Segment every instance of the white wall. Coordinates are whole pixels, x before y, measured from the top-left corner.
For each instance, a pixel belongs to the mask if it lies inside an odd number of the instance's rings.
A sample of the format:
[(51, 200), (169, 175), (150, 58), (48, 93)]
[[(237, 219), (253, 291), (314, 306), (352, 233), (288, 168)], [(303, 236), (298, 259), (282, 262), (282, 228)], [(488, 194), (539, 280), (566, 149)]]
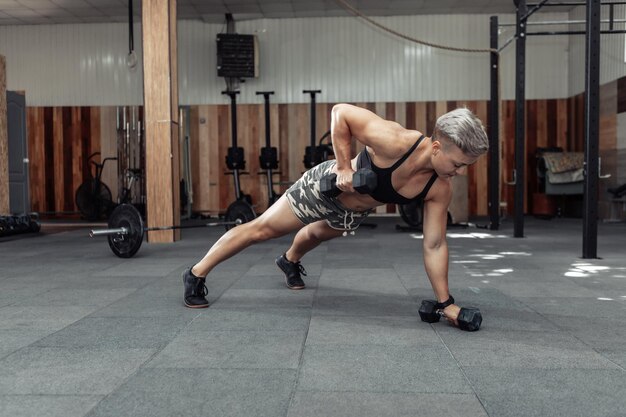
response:
[[(237, 33), (257, 34), (260, 44), (260, 77), (242, 84), (240, 102), (257, 103), (261, 101), (254, 93), (259, 90), (275, 89), (274, 103), (308, 102), (303, 89), (323, 89), (318, 99), (322, 102), (355, 101), (373, 101), (485, 100), (489, 98), (489, 54), (462, 53), (433, 49), (397, 38), (354, 18), (271, 19), (237, 22)], [(27, 105), (133, 105), (143, 103), (141, 70), (130, 74), (125, 64), (128, 34), (126, 24), (92, 24), (88, 25), (0, 26), (0, 53), (7, 56), (8, 89), (27, 91)], [(225, 80), (216, 76), (216, 36), (225, 26), (194, 21), (180, 21), (178, 31), (180, 105), (226, 103), (228, 99), (219, 93), (225, 89)], [(489, 44), (489, 16), (485, 15), (378, 17), (377, 21), (404, 34), (435, 43), (468, 48), (487, 48)], [(527, 53), (527, 99), (568, 97), (568, 37), (529, 38)], [(514, 95), (514, 48), (511, 44), (502, 54), (501, 69), (502, 99), (512, 99)], [(135, 46), (141, 54), (141, 26), (137, 24), (135, 30)], [(541, 15), (551, 19), (568, 19), (568, 14)], [(514, 15), (501, 16), (501, 21), (514, 21)], [(501, 43), (510, 36), (503, 34)]]
[[(601, 50), (600, 83), (601, 85), (620, 78), (626, 75), (626, 65), (624, 61), (625, 55), (625, 34), (606, 34), (601, 36)], [(569, 65), (570, 69), (569, 90), (569, 95), (572, 96), (583, 92), (585, 88), (585, 35), (579, 35), (577, 36), (570, 36), (570, 44)], [(570, 20), (586, 20), (586, 11), (585, 7), (578, 7), (570, 13)], [(626, 6), (614, 6), (614, 19), (626, 19)], [(602, 20), (609, 20), (609, 9), (606, 5), (602, 7)], [(570, 30), (585, 30), (585, 25), (571, 26)], [(615, 29), (626, 29), (625, 23), (615, 24)], [(603, 24), (601, 29), (608, 29), (608, 24)]]

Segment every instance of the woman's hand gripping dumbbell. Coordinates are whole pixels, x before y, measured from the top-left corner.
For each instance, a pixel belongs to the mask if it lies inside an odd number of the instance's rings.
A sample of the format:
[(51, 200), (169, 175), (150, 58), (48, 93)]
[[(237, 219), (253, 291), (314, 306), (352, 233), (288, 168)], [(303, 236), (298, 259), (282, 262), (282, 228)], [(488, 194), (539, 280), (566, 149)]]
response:
[[(434, 300), (423, 300), (419, 310), (419, 314), (422, 321), (430, 323), (434, 323), (439, 321), (441, 317), (447, 318), (444, 312), (445, 308), (455, 303), (454, 299), (451, 295), (448, 300), (442, 303), (438, 303)], [(466, 308), (461, 308), (456, 320), (460, 329), (467, 331), (475, 331), (479, 330), (482, 322), (482, 316), (478, 308), (468, 307)]]
[[(377, 182), (376, 174), (370, 168), (362, 168), (353, 173), (352, 179), (352, 186), (357, 193), (365, 194), (369, 194), (376, 188)], [(320, 181), (320, 189), (321, 193), (328, 197), (336, 197), (343, 192), (336, 186), (337, 174), (333, 173), (321, 178)]]

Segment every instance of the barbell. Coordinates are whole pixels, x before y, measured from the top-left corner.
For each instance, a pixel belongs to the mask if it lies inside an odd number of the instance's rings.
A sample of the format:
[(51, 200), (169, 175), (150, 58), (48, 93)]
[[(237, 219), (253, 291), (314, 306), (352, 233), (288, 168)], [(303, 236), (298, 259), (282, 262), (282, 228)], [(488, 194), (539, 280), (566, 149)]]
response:
[(245, 223), (254, 219), (256, 215), (251, 205), (242, 200), (237, 200), (230, 205), (227, 210), (224, 221), (206, 223), (195, 225), (187, 225), (152, 227), (145, 227), (142, 217), (138, 210), (133, 205), (127, 204), (121, 204), (114, 209), (109, 218), (107, 229), (92, 229), (89, 234), (90, 237), (102, 236), (107, 236), (109, 247), (116, 256), (123, 258), (129, 258), (135, 255), (141, 247), (145, 233), (152, 231), (181, 229), (205, 227), (225, 226), (227, 230), (235, 226)]

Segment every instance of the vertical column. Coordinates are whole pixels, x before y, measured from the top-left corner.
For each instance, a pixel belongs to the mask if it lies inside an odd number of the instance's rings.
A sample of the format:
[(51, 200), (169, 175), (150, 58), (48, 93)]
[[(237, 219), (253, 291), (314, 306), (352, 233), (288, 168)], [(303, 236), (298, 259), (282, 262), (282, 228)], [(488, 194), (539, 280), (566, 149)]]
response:
[(514, 237), (524, 237), (524, 208), (525, 168), (524, 164), (525, 156), (525, 66), (526, 44), (526, 22), (525, 17), (527, 13), (527, 9), (526, 0), (515, 1), (517, 6), (516, 29), (516, 98), (515, 162), (514, 180), (515, 184), (514, 223)]
[[(491, 52), (490, 65), (490, 80), (491, 90), (489, 108), (489, 139), (490, 141), (488, 173), (488, 208), (490, 220), (490, 230), (498, 230), (500, 222), (499, 208), (500, 192), (500, 172), (499, 161), (500, 157), (499, 136), (500, 102), (499, 95), (499, 58), (497, 52)], [(491, 16), (490, 21), (490, 47), (496, 51), (498, 48), (498, 16)]]
[(599, 146), (599, 89), (600, 59), (600, 0), (588, 0), (586, 7), (587, 14), (586, 21), (585, 93), (585, 133), (585, 153), (583, 219), (583, 259), (597, 258), (597, 228), (598, 206)]
[[(145, 120), (147, 218), (147, 227), (178, 225), (180, 220), (179, 181), (178, 100), (177, 71), (177, 49), (176, 0), (153, 0), (142, 3), (143, 63), (144, 79), (144, 98)], [(178, 230), (152, 231), (148, 236), (150, 242), (172, 242), (180, 237)]]
[(0, 55), (0, 215), (4, 215), (9, 214), (10, 209), (9, 202), (9, 169), (8, 165), (9, 161), (8, 150), (7, 110), (6, 89), (6, 61), (4, 56)]

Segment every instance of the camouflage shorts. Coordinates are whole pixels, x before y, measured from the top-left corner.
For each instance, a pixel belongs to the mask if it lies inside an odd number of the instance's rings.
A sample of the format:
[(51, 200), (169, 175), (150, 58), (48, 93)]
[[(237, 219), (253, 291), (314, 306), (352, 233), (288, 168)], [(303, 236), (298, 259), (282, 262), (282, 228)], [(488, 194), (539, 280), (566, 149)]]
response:
[(318, 165), (305, 172), (302, 177), (291, 186), (285, 193), (290, 204), (292, 211), (301, 222), (305, 224), (309, 224), (321, 220), (325, 220), (330, 227), (334, 229), (351, 231), (356, 230), (365, 219), (373, 210), (360, 212), (347, 209), (336, 198), (324, 196), (320, 191), (319, 179), (331, 173), (335, 165), (336, 160), (329, 160)]

